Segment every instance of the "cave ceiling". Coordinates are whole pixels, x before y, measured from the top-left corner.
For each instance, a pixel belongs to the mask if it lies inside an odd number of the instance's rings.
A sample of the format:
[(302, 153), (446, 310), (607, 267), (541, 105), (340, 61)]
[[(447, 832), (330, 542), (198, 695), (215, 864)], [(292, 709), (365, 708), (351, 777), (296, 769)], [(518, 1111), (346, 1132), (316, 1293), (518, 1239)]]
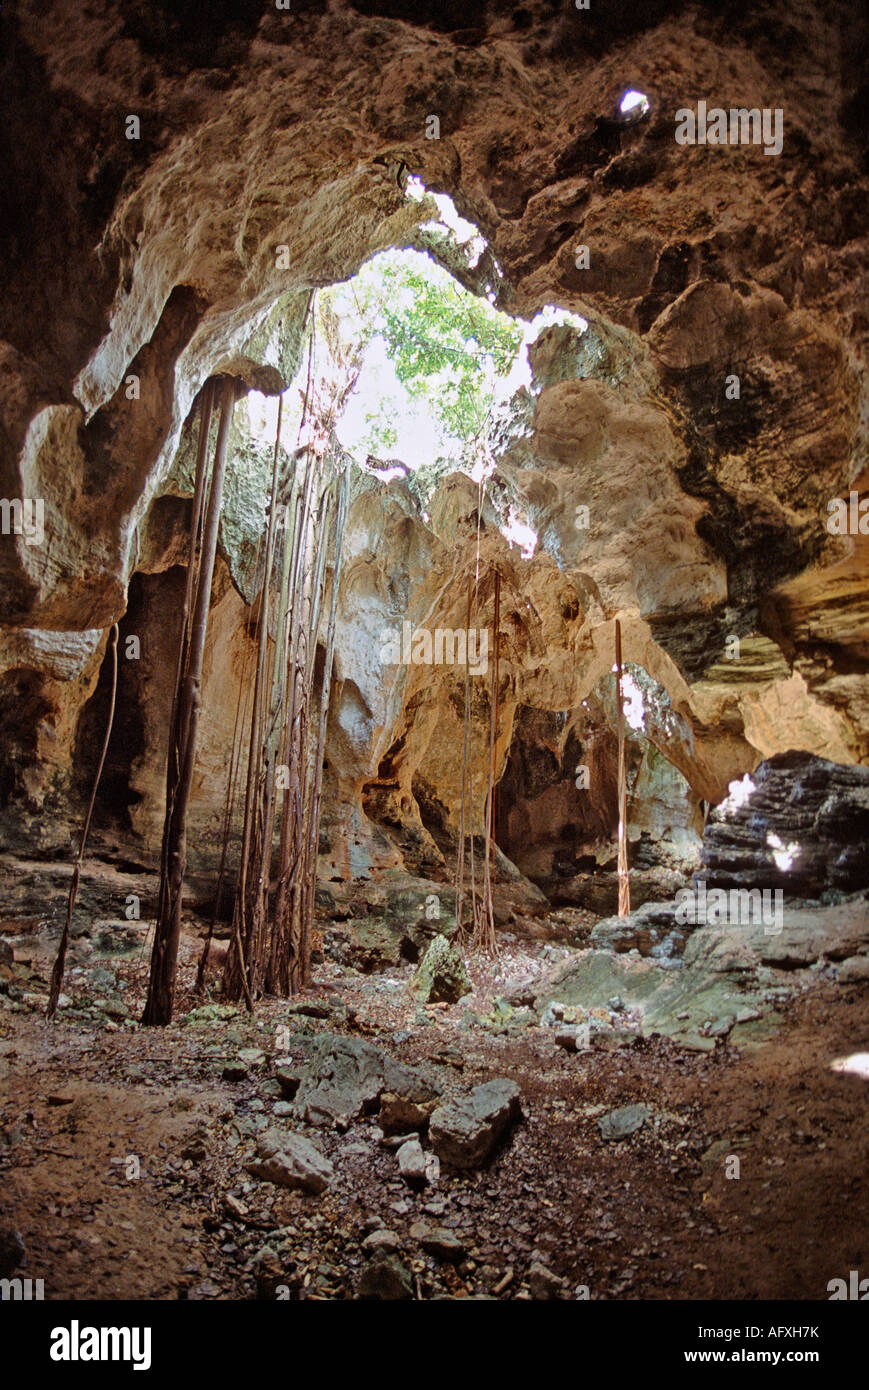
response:
[[(370, 255), (393, 246), (425, 246), (423, 209), (405, 196), (409, 176), (451, 199), (488, 241), (481, 269), (504, 311), (527, 318), (553, 303), (589, 321), (582, 347), (552, 329), (536, 347), (534, 402), (499, 440), (499, 477), (540, 535), (539, 555), (525, 566), (492, 534), (489, 557), (514, 566), (515, 623), (504, 653), (514, 707), (574, 708), (606, 670), (613, 618), (622, 616), (632, 659), (665, 688), (686, 729), (676, 761), (702, 796), (720, 795), (731, 774), (779, 750), (788, 720), (798, 745), (843, 761), (867, 761), (869, 594), (865, 543), (826, 531), (827, 501), (865, 484), (867, 403), (867, 18), (847, 3), (634, 3), (482, 5), (390, 3), (158, 4), (61, 3), (21, 3), (3, 22), (1, 163), (5, 172), (0, 340), (0, 494), (44, 499), (46, 546), (2, 537), (3, 669), (38, 673), (49, 707), (65, 681), (79, 704), (95, 681), (107, 627), (125, 613), (131, 577), (178, 562), (177, 459), (191, 407), (206, 379), (223, 372), (264, 393), (279, 393), (297, 372), (308, 291), (350, 277)], [(397, 483), (376, 498), (359, 489), (352, 516), (348, 593), (378, 590), (378, 549), (388, 538), (425, 613), (468, 539), (460, 495), (441, 502), (424, 528)], [(356, 791), (399, 736), (433, 756), (413, 672), (403, 693), (375, 689), (349, 613), (339, 663), (369, 725)], [(689, 145), (674, 139), (674, 113), (701, 103), (781, 111), (783, 144)], [(723, 677), (725, 645), (735, 634), (754, 655)], [(250, 599), (226, 528), (222, 553), (239, 594)], [(648, 98), (642, 115), (621, 113), (621, 94), (634, 87)], [(587, 503), (592, 525), (578, 532), (574, 515)]]

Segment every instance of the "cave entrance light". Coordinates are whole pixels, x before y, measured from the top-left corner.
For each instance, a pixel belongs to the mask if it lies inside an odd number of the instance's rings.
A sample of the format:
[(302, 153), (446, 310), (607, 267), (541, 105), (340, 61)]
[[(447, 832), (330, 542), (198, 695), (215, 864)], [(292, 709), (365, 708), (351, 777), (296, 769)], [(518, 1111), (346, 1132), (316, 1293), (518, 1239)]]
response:
[[(531, 381), (527, 347), (551, 323), (569, 322), (581, 332), (586, 321), (550, 305), (529, 322), (500, 312), (485, 295), (472, 293), (430, 255), (413, 249), (393, 249), (371, 257), (352, 278), (316, 292), (310, 428), (298, 433), (307, 372), (307, 353), (285, 398), (281, 440), (288, 452), (309, 442), (317, 450), (316, 420), (327, 420), (331, 437), (359, 467), (383, 480), (419, 475), (415, 488), (424, 504), (443, 476), (461, 471), (479, 485), (495, 470), (495, 460), (488, 442), (492, 409)], [(436, 195), (445, 230), (467, 254), (468, 265), (480, 257), (486, 244), (472, 225), (459, 217), (447, 195)], [(263, 446), (275, 435), (277, 400), (251, 391), (246, 402), (250, 432)], [(502, 534), (529, 559), (537, 545), (537, 535), (514, 500), (501, 526)]]
[(619, 104), (619, 110), (622, 116), (632, 121), (641, 119), (650, 109), (650, 103), (645, 94), (630, 87), (623, 95)]

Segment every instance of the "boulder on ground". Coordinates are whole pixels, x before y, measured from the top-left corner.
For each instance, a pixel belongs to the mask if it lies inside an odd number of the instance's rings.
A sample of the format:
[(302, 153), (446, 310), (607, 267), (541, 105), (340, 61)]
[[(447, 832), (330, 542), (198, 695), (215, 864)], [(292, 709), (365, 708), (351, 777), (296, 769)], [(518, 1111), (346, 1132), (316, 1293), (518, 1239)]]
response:
[(556, 1299), (562, 1296), (564, 1289), (564, 1281), (541, 1263), (533, 1262), (528, 1272), (528, 1282), (532, 1299), (539, 1301)]
[(451, 1263), (460, 1263), (466, 1256), (467, 1252), (465, 1246), (459, 1237), (452, 1231), (445, 1228), (436, 1228), (419, 1235), (419, 1242), (424, 1251), (440, 1261)]
[(375, 1112), (384, 1092), (395, 1098), (393, 1115), (406, 1098), (410, 1106), (430, 1107), (437, 1098), (438, 1088), (416, 1071), (401, 1064), (362, 1039), (335, 1034), (323, 1034), (314, 1040), (308, 1063), (289, 1063), (277, 1074), (286, 1092), (299, 1074), (301, 1078), (295, 1093), (295, 1113), (307, 1123), (346, 1125), (361, 1115)]
[(518, 1085), (510, 1079), (498, 1078), (476, 1087), (469, 1096), (438, 1107), (431, 1116), (429, 1127), (430, 1143), (438, 1157), (456, 1168), (469, 1169), (481, 1166), (491, 1154), (502, 1135), (521, 1116), (520, 1093)]
[(427, 1123), (438, 1102), (439, 1092), (433, 1084), (421, 1077), (409, 1081), (402, 1094), (386, 1090), (381, 1097), (378, 1122), (386, 1135), (402, 1134), (423, 1129)]
[(471, 992), (472, 987), (464, 961), (458, 950), (443, 936), (436, 936), (428, 948), (415, 974), (412, 988), (415, 995), (424, 1002), (431, 1003), (439, 1002), (456, 1003), (463, 997)]
[(454, 911), (454, 892), (443, 885), (429, 880), (408, 878), (406, 882), (391, 886), (368, 884), (364, 894), (354, 890), (339, 894), (330, 892), (331, 904), (324, 904), (332, 921), (324, 931), (324, 952), (328, 957), (365, 973), (373, 973), (396, 967), (404, 961), (418, 962), (436, 933), (450, 938), (456, 930)]
[(643, 905), (634, 904), (634, 910), (625, 918), (616, 915), (608, 916), (597, 922), (590, 935), (589, 944), (595, 948), (625, 952), (635, 949), (642, 955), (660, 958), (667, 956), (678, 957), (693, 927), (678, 922), (675, 892), (684, 885), (684, 881), (677, 881), (673, 891), (674, 900), (666, 902), (648, 902)]
[(305, 1137), (292, 1132), (273, 1129), (263, 1132), (257, 1144), (258, 1160), (248, 1164), (248, 1171), (255, 1176), (280, 1186), (317, 1194), (323, 1192), (330, 1184), (334, 1171), (331, 1162)]

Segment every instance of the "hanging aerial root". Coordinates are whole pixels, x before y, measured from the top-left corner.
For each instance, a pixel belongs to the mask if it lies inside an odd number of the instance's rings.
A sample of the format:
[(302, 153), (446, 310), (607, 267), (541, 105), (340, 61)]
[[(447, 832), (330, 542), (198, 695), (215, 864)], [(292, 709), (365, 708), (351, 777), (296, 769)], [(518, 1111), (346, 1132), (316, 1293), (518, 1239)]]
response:
[(616, 618), (615, 625), (618, 758), (617, 786), (618, 790), (618, 917), (630, 916), (630, 886), (627, 853), (626, 815), (627, 808), (626, 791), (625, 737), (622, 681), (623, 677), (622, 662), (621, 631), (620, 622)]
[(494, 918), (492, 858), (494, 853), (494, 800), (495, 778), (495, 751), (498, 716), (500, 611), (500, 595), (501, 579), (500, 572), (496, 569), (494, 588), (494, 631), (492, 677), (490, 700), (490, 724), (484, 850), (483, 895), (476, 921), (475, 944), (478, 950), (488, 954), (498, 954)]
[[(170, 772), (174, 748), (179, 756), (174, 788), (168, 787), (157, 919), (143, 1024), (163, 1026), (172, 1020), (186, 858), (186, 822), (193, 778), (200, 707), (203, 659), (232, 418), (237, 390), (235, 379), (226, 376), (223, 383), (219, 429), (206, 506), (196, 578), (195, 604), (183, 666), (183, 679), (177, 696), (175, 725), (170, 731)], [(195, 520), (191, 532), (191, 564), (195, 559)]]
[(116, 702), (118, 669), (117, 649), (119, 630), (117, 622), (111, 628), (112, 680), (109, 713), (101, 752), (82, 829), (78, 853), (74, 864), (68, 901), (66, 918), (52, 972), (46, 1016), (50, 1019), (54, 1017), (58, 1004), (62, 983), (69, 937), (84, 855), (97, 793), (106, 757), (112, 729)]

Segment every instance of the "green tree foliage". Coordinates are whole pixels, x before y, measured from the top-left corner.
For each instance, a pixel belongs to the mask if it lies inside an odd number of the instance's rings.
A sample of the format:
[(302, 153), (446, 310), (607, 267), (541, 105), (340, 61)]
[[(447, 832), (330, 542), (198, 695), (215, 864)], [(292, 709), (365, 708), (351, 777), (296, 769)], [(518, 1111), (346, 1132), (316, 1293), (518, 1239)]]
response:
[[(495, 378), (509, 373), (522, 340), (522, 326), (465, 289), (429, 258), (415, 253), (388, 252), (367, 263), (354, 280), (319, 295), (341, 317), (352, 307), (356, 350), (365, 349), (375, 337), (380, 337), (400, 383), (411, 399), (424, 403), (437, 423), (448, 452), (457, 445), (459, 452), (479, 439), (492, 402)], [(389, 418), (389, 410), (379, 403), (365, 415), (371, 426), (366, 442), (371, 451), (382, 457), (395, 443), (396, 435)]]
[(522, 338), (521, 328), (491, 307), (487, 301), (472, 295), (435, 266), (433, 274), (406, 263), (384, 265), (384, 297), (381, 303), (382, 332), (397, 375), (411, 396), (428, 398), (446, 433), (465, 443), (479, 435), (491, 404), (494, 377), (508, 374)]

